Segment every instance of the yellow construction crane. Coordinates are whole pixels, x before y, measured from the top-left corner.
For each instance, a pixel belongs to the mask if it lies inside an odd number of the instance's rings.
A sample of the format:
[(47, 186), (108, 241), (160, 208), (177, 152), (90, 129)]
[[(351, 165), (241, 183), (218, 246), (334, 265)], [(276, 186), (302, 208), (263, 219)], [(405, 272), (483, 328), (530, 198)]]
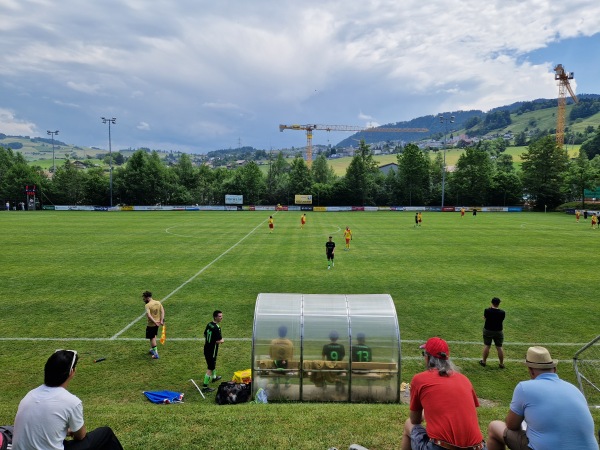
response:
[(430, 130), (423, 128), (384, 128), (366, 127), (342, 125), (325, 125), (317, 124), (295, 125), (287, 125), (279, 124), (280, 133), (287, 129), (294, 130), (305, 130), (307, 138), (306, 152), (307, 156), (307, 164), (310, 168), (312, 161), (312, 138), (313, 130), (333, 131), (354, 132), (426, 132)]
[(557, 117), (556, 140), (557, 144), (562, 148), (564, 143), (565, 115), (566, 103), (566, 91), (568, 91), (575, 103), (578, 103), (578, 99), (570, 86), (569, 80), (574, 79), (574, 73), (565, 71), (561, 63), (554, 68), (555, 74), (555, 79), (558, 83), (559, 88), (558, 101), (558, 113)]

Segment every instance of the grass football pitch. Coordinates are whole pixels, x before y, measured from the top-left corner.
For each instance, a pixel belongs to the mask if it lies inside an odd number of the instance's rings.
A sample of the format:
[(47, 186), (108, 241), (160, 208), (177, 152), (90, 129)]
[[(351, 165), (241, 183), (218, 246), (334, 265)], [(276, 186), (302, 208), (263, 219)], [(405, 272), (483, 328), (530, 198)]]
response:
[[(528, 376), (522, 362), (528, 345), (545, 344), (559, 361), (559, 376), (574, 383), (572, 355), (598, 334), (597, 265), (600, 231), (591, 229), (590, 219), (576, 223), (573, 216), (555, 213), (483, 213), (462, 217), (457, 213), (424, 213), (422, 227), (414, 228), (414, 212), (307, 213), (308, 224), (300, 230), (300, 212), (133, 212), (113, 213), (71, 212), (0, 212), (2, 275), (0, 281), (0, 424), (12, 424), (21, 397), (43, 382), (43, 365), (55, 348), (77, 349), (81, 357), (70, 391), (83, 400), (87, 429), (110, 424), (128, 449), (266, 448), (307, 449), (347, 448), (353, 442), (377, 449), (398, 448), (404, 420), (408, 417), (407, 405), (269, 403), (217, 406), (212, 394), (204, 401), (188, 379), (201, 381), (206, 367), (202, 354), (202, 333), (214, 309), (224, 310), (222, 326), (225, 342), (219, 352), (218, 373), (229, 380), (235, 370), (250, 368), (252, 324), (256, 297), (261, 292), (353, 294), (389, 293), (395, 301), (402, 340), (402, 382), (423, 369), (418, 344), (435, 334), (449, 341), (453, 360), (471, 380), (483, 405), (478, 412), (483, 432), (491, 419), (504, 419), (515, 384)], [(506, 370), (498, 369), (493, 347), (487, 368), (480, 368), (482, 315), (494, 295), (500, 297), (507, 316), (505, 323)], [(165, 304), (167, 323), (167, 344), (159, 347), (160, 360), (149, 359), (141, 291), (149, 290)], [(141, 391), (164, 389), (185, 392), (183, 405), (153, 405), (146, 400)], [(335, 267), (327, 271), (324, 244), (330, 234), (337, 244)], [(354, 235), (350, 252), (343, 251), (342, 229), (350, 225)], [(270, 235), (266, 220), (273, 213), (276, 229)], [(593, 410), (596, 427), (600, 424), (600, 411)]]

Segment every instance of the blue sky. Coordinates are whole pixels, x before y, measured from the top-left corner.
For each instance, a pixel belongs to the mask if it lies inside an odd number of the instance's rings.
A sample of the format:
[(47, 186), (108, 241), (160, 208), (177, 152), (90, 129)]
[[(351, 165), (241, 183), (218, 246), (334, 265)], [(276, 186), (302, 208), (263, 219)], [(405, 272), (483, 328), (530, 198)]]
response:
[[(576, 74), (573, 86), (577, 93), (600, 93), (600, 2), (594, 0), (551, 1), (547, 0), (448, 0), (441, 2), (382, 0), (345, 1), (239, 0), (105, 0), (98, 2), (75, 0), (0, 0), (0, 133), (46, 137), (46, 130), (59, 130), (58, 139), (73, 144), (108, 148), (108, 130), (99, 117), (117, 117), (117, 123), (112, 127), (113, 149), (144, 147), (204, 153), (210, 150), (248, 146), (264, 149), (306, 145), (304, 132), (292, 131), (279, 132), (278, 124), (310, 123), (366, 126), (397, 122), (440, 112), (474, 109), (486, 110), (514, 102), (557, 97), (553, 68), (558, 63)], [(349, 134), (314, 132), (313, 144), (335, 144)]]

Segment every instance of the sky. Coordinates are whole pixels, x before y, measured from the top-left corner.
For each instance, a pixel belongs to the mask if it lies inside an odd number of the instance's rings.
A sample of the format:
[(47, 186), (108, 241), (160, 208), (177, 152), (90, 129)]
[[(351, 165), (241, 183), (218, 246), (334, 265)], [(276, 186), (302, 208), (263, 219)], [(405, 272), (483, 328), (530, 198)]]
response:
[[(60, 131), (56, 138), (70, 144), (108, 149), (109, 132), (101, 117), (117, 118), (110, 131), (113, 150), (142, 147), (198, 153), (247, 146), (265, 150), (306, 146), (305, 132), (292, 130), (279, 131), (279, 124), (311, 124), (369, 126), (405, 121), (421, 116), (477, 108), (484, 111), (515, 102), (558, 97), (553, 68), (559, 63), (576, 75), (571, 84), (576, 93), (600, 94), (600, 0), (447, 0), (443, 2), (416, 0), (216, 0), (0, 0), (0, 134), (49, 137), (47, 131)], [(314, 131), (313, 144), (336, 144), (350, 133)]]

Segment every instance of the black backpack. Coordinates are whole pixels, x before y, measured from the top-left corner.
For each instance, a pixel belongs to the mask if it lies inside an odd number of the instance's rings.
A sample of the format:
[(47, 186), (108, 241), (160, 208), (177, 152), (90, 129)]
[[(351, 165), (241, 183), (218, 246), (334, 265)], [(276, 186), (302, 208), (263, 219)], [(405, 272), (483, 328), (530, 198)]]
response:
[(0, 426), (0, 450), (8, 450), (12, 449), (12, 444), (13, 432), (14, 426)]
[(216, 403), (220, 405), (235, 404), (247, 402), (251, 396), (251, 384), (240, 383), (236, 383), (232, 381), (222, 382), (219, 386), (215, 398)]

